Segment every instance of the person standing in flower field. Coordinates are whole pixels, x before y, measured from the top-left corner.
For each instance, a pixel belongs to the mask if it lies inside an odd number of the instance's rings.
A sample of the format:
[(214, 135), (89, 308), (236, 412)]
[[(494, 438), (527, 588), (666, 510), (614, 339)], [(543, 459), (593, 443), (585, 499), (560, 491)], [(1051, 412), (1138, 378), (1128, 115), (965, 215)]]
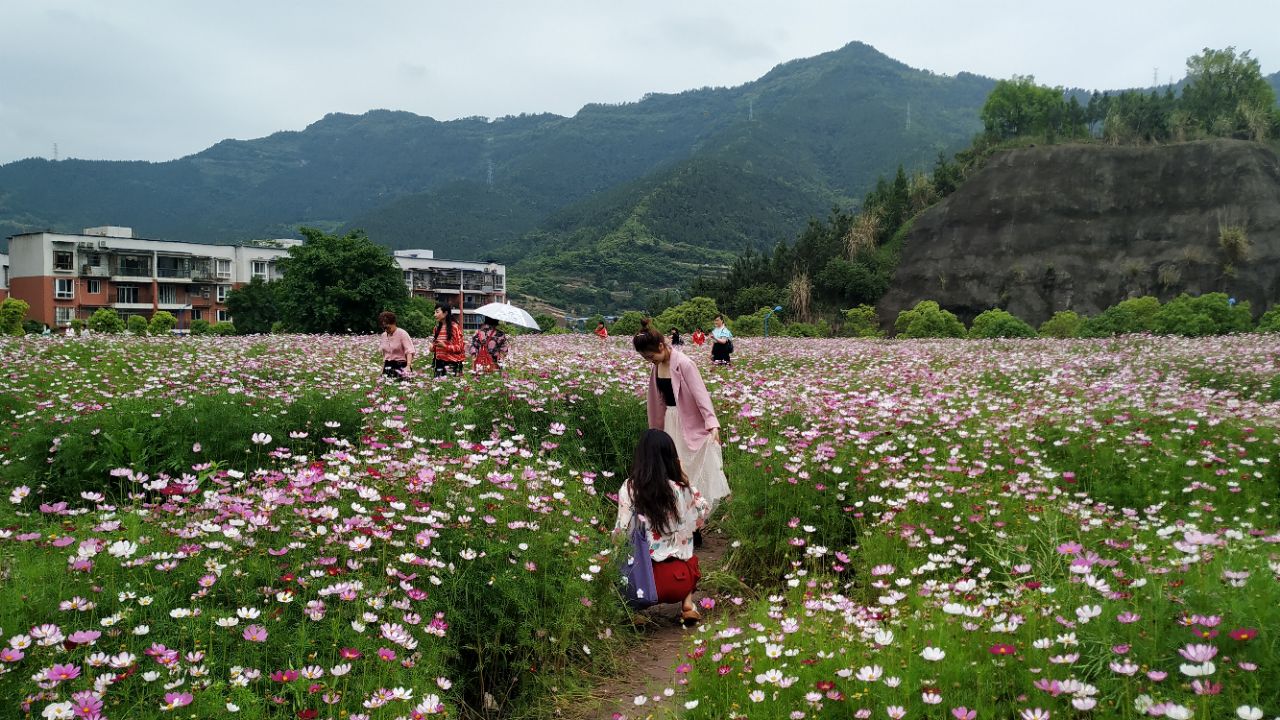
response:
[(602, 340), (607, 339), (609, 335), (606, 327), (604, 322), (599, 322), (595, 330), (594, 329), (594, 334)]
[(618, 493), (619, 508), (614, 530), (615, 536), (627, 531), (634, 521), (644, 522), (648, 534), (649, 546), (658, 603), (680, 602), (682, 623), (690, 627), (702, 619), (693, 604), (693, 595), (701, 576), (698, 559), (694, 552), (695, 536), (709, 515), (711, 506), (696, 488), (692, 487), (682, 467), (676, 443), (670, 435), (662, 430), (650, 429), (644, 433), (637, 447), (631, 472)]
[(694, 345), (700, 347), (704, 345), (706, 339), (706, 335), (701, 328), (696, 328), (691, 335), (691, 340)]
[(397, 326), (397, 316), (393, 311), (380, 312), (378, 319), (383, 332), (379, 337), (379, 346), (383, 356), (383, 373), (386, 377), (397, 380), (403, 379), (411, 370), (412, 362), (415, 356), (415, 349), (411, 338), (405, 330)]
[(717, 314), (714, 319), (714, 328), (712, 332), (712, 360), (717, 364), (731, 365), (731, 357), (733, 350), (733, 334), (726, 326), (722, 315)]
[(731, 493), (724, 473), (719, 423), (708, 392), (697, 367), (687, 355), (667, 344), (662, 334), (652, 327), (652, 319), (644, 318), (640, 332), (633, 337), (633, 346), (653, 367), (647, 395), (648, 424), (650, 428), (664, 431), (672, 437), (679, 455), (680, 463), (692, 487), (698, 490), (712, 508)]
[(499, 329), (499, 321), (493, 318), (485, 317), (483, 326), (474, 334), (471, 345), (471, 354), (475, 356), (473, 368), (476, 372), (491, 372), (501, 369), (501, 364), (507, 353), (507, 335)]
[(434, 370), (436, 378), (448, 374), (460, 375), (465, 357), (465, 344), (462, 325), (456, 318), (456, 313), (452, 305), (442, 304), (437, 306), (434, 316), (437, 321), (432, 337), (431, 349), (434, 355)]

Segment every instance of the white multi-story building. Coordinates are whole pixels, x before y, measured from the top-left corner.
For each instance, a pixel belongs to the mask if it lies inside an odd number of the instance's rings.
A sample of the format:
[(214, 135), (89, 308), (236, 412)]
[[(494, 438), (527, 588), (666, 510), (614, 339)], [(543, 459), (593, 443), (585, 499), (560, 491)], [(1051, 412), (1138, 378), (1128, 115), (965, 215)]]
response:
[(8, 297), (9, 273), (9, 256), (6, 254), (0, 254), (0, 302)]
[[(231, 290), (258, 278), (269, 281), (282, 277), (279, 262), (300, 239), (275, 240), (267, 244), (221, 245), (137, 238), (129, 227), (106, 226), (86, 229), (80, 234), (36, 232), (11, 236), (5, 271), (5, 285), (0, 287), (0, 300), (5, 292), (30, 304), (27, 317), (50, 326), (67, 326), (74, 318), (86, 319), (100, 308), (112, 308), (123, 316), (140, 315), (147, 317), (162, 309), (176, 315), (179, 329), (200, 318), (212, 322), (233, 320), (225, 301)], [(404, 271), (406, 285), (412, 293), (471, 310), (488, 302), (505, 301), (505, 266), (489, 263), (435, 260), (429, 250), (395, 252), (395, 259)], [(476, 327), (481, 319), (473, 313), (464, 314), (466, 327)]]

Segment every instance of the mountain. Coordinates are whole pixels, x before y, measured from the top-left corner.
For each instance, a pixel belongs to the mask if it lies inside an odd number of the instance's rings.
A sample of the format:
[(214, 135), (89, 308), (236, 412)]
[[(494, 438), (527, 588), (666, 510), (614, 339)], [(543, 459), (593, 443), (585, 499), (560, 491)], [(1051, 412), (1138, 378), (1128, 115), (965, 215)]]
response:
[[(1090, 316), (1124, 299), (1149, 294), (1166, 301), (1180, 293), (1226, 292), (1262, 311), (1280, 295), (1280, 157), (1267, 144), (1222, 139), (1158, 146), (1057, 145), (1003, 151), (954, 193), (917, 217), (904, 240), (896, 275), (879, 308), (886, 323), (923, 298), (934, 300), (967, 321), (986, 309), (1000, 306), (1035, 325), (1066, 308)], [(1235, 257), (1219, 241), (1221, 227), (1234, 225), (1244, 228), (1249, 245)]]
[(405, 112), (378, 110), (361, 115), (331, 114), (300, 131), (281, 132), (256, 140), (227, 140), (188, 157), (160, 163), (29, 159), (0, 166), (0, 236), (37, 229), (71, 231), (106, 223), (133, 226), (140, 236), (214, 242), (292, 236), (301, 224), (335, 232), (360, 227), (388, 248), (427, 247), (439, 257), (498, 258), (513, 265), (513, 286), (558, 302), (610, 305), (630, 302), (632, 290), (681, 286), (699, 272), (715, 272), (744, 247), (769, 245), (792, 236), (809, 216), (823, 216), (833, 204), (853, 205), (876, 179), (904, 163), (910, 168), (929, 166), (937, 155), (963, 146), (979, 128), (977, 112), (994, 81), (966, 74), (948, 78), (908, 67), (859, 42), (839, 50), (779, 65), (760, 79), (740, 86), (648, 95), (635, 103), (585, 105), (573, 118), (547, 114), (439, 121)]

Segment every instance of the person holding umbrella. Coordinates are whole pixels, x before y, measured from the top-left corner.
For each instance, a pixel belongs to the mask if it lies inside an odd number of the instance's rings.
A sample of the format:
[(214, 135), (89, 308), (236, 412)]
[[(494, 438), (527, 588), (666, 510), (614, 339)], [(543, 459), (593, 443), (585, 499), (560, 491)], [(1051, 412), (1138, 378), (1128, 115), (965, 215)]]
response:
[(485, 316), (483, 324), (473, 337), (471, 344), (471, 353), (474, 357), (473, 368), (475, 372), (489, 372), (501, 370), (501, 364), (507, 353), (507, 336), (499, 327), (499, 320)]

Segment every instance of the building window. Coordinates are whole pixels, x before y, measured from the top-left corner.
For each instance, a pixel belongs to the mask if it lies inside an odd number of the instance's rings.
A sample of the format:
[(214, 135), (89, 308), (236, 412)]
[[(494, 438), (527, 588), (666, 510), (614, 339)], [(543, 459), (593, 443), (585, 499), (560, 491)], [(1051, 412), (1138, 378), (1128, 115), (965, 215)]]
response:
[(101, 281), (96, 279), (87, 280), (87, 293), (92, 294), (97, 294), (101, 293)]
[(159, 286), (159, 302), (166, 304), (175, 304), (178, 302), (177, 297), (177, 288), (173, 285), (163, 284)]
[(56, 271), (69, 272), (73, 270), (74, 260), (74, 254), (70, 251), (53, 251), (53, 269)]
[(116, 303), (125, 303), (134, 304), (138, 303), (138, 287), (133, 285), (118, 285)]
[(259, 279), (266, 281), (269, 279), (268, 274), (268, 265), (267, 261), (260, 261), (256, 260), (252, 262), (252, 278)]
[(231, 260), (227, 259), (216, 259), (216, 274), (219, 279), (231, 279)]
[(217, 322), (231, 322), (231, 316), (229, 311), (224, 309), (219, 309), (217, 312)]
[(229, 285), (218, 285), (217, 287), (216, 298), (217, 302), (221, 303), (226, 301), (228, 294), (231, 289)]
[(59, 306), (55, 308), (55, 321), (58, 326), (66, 326), (70, 325), (75, 315), (75, 309), (72, 307), (65, 307)]
[(191, 316), (192, 321), (199, 320), (203, 320), (203, 310), (199, 309), (192, 309), (192, 318)]
[(69, 278), (59, 278), (55, 280), (55, 299), (72, 299), (74, 296), (74, 280)]

